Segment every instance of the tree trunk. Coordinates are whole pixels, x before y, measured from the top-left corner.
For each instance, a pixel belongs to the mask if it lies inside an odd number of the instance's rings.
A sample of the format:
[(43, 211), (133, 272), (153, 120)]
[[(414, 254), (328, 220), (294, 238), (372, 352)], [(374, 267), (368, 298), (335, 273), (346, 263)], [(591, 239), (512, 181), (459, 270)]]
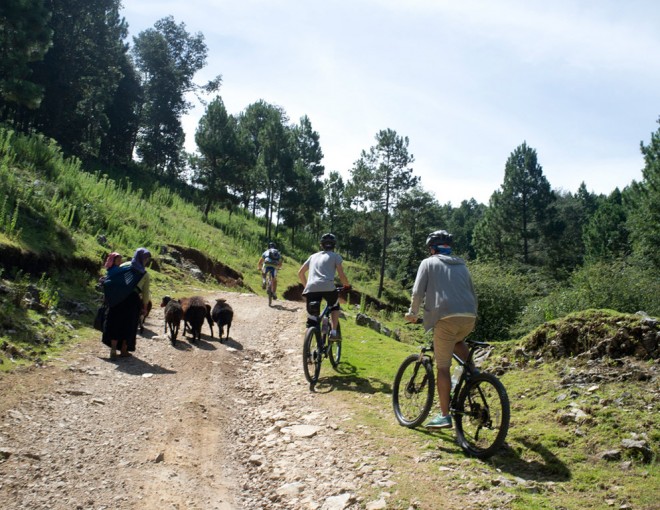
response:
[(208, 221), (208, 215), (210, 211), (212, 204), (212, 199), (209, 197), (205, 206), (203, 214), (205, 222), (206, 221)]
[(380, 278), (377, 297), (380, 299), (382, 295), (384, 282), (384, 276), (386, 260), (386, 254), (387, 240), (389, 217), (390, 180), (390, 175), (388, 170), (386, 182), (385, 213), (383, 233), (382, 249), (380, 271)]

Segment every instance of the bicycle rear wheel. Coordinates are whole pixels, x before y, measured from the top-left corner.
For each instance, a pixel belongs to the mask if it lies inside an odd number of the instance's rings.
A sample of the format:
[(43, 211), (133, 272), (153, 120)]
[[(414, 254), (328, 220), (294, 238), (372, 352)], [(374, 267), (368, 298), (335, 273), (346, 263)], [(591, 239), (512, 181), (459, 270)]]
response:
[(412, 354), (403, 361), (396, 374), (393, 385), (393, 407), (395, 415), (400, 425), (412, 428), (421, 424), (427, 417), (432, 407), (435, 389), (435, 379), (432, 360), (427, 356), (423, 356), (420, 362), (420, 354)]
[(304, 373), (307, 380), (312, 386), (318, 381), (321, 367), (322, 355), (319, 348), (320, 342), (319, 333), (317, 329), (313, 327), (309, 327), (305, 334), (303, 348), (303, 363)]
[[(328, 350), (328, 354), (332, 367), (336, 369), (340, 362), (342, 349), (342, 341), (329, 341), (327, 348)], [(339, 323), (337, 326), (337, 333), (340, 339), (341, 337), (341, 327)], [(330, 335), (328, 333), (328, 340), (330, 339)]]
[(272, 276), (268, 272), (267, 279), (267, 283), (266, 287), (267, 289), (268, 301), (269, 307), (272, 306), (273, 295), (272, 286)]
[(502, 447), (508, 432), (510, 419), (510, 408), (508, 396), (502, 383), (493, 374), (481, 373), (470, 378), (461, 392), (454, 413), (457, 439), (460, 446), (467, 454), (482, 459), (489, 458)]

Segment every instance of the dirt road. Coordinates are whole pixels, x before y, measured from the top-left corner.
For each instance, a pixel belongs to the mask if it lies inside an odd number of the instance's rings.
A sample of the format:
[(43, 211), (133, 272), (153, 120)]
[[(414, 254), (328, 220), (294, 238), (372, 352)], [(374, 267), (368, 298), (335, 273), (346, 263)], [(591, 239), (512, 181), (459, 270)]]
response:
[(301, 369), (301, 344), (304, 304), (279, 300), (271, 309), (264, 298), (249, 294), (220, 293), (206, 297), (212, 304), (215, 297), (226, 297), (236, 313), (229, 340), (220, 344), (205, 325), (200, 344), (194, 345), (180, 335), (175, 348), (163, 334), (162, 308), (154, 308), (133, 357), (110, 362), (102, 342), (85, 342), (48, 367), (3, 377), (0, 392), (0, 501), (3, 509), (245, 509), (270, 508), (303, 509), (384, 508), (384, 500), (364, 501), (359, 496), (361, 486), (382, 487), (385, 492), (392, 484), (384, 452), (374, 452), (356, 438), (345, 434), (342, 425), (352, 417), (327, 395), (310, 392)]

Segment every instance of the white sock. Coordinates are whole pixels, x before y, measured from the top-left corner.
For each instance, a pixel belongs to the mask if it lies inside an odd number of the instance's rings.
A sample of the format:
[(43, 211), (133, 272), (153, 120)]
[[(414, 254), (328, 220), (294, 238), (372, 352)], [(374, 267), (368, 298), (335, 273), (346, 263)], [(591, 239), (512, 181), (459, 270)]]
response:
[(332, 337), (333, 336), (337, 336), (337, 331), (335, 329), (331, 329), (330, 333)]

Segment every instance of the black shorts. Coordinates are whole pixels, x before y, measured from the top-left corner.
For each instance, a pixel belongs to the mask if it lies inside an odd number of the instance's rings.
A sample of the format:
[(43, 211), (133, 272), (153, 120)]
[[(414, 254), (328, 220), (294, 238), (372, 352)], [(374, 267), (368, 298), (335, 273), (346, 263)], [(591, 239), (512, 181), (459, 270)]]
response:
[(314, 316), (319, 316), (321, 312), (321, 299), (325, 300), (330, 307), (331, 311), (340, 309), (338, 300), (339, 296), (339, 290), (332, 290), (334, 291), (316, 292), (311, 292), (304, 295), (307, 301), (307, 313)]

